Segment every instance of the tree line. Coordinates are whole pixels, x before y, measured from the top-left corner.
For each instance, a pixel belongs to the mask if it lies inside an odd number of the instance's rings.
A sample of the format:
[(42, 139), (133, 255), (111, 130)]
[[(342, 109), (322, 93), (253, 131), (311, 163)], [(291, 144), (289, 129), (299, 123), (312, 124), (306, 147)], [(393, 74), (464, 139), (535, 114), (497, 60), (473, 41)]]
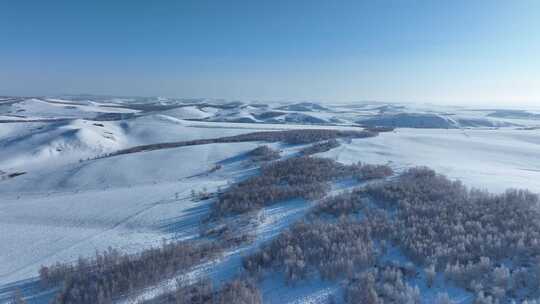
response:
[(76, 264), (58, 263), (50, 267), (44, 266), (40, 268), (39, 275), (41, 284), (46, 287), (51, 287), (61, 285), (60, 291), (53, 302), (59, 304), (85, 304), (99, 304), (112, 303), (114, 299), (173, 276), (179, 272), (204, 261), (212, 259), (219, 255), (223, 249), (221, 245), (209, 242), (184, 241), (186, 242), (164, 242), (160, 247), (147, 249), (133, 255), (122, 254), (117, 250), (110, 248), (106, 252), (96, 253), (95, 257), (90, 259), (80, 258)]
[(341, 145), (337, 139), (333, 138), (326, 141), (324, 141), (318, 142), (311, 145), (300, 150), (301, 155), (311, 155), (319, 153), (325, 152), (338, 147)]
[(207, 139), (202, 139), (186, 141), (161, 143), (137, 146), (121, 150), (111, 153), (106, 156), (110, 156), (165, 149), (188, 146), (218, 143), (226, 143), (249, 142), (257, 141), (270, 142), (282, 142), (288, 144), (306, 144), (336, 138), (364, 138), (377, 136), (378, 132), (366, 130), (344, 130), (322, 129), (292, 129), (294, 130), (272, 131), (266, 131), (254, 132), (231, 136)]
[(362, 180), (384, 177), (393, 174), (392, 169), (383, 165), (368, 165), (360, 163), (349, 165), (344, 165), (333, 160), (324, 158), (302, 156), (290, 158), (261, 165), (260, 174), (249, 178), (230, 187), (218, 196), (217, 200), (212, 207), (212, 217), (219, 217), (230, 214), (237, 214), (259, 209), (277, 202), (293, 198), (318, 199), (326, 195), (330, 188), (329, 182), (339, 178), (352, 177)]

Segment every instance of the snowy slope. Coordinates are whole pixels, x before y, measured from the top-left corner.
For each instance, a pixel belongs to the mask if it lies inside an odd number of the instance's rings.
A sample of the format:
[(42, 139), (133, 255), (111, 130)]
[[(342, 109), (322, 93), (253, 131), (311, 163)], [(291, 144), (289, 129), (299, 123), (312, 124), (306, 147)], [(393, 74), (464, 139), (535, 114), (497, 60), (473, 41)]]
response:
[(13, 104), (12, 106), (11, 113), (30, 118), (70, 118), (74, 119), (79, 118), (90, 118), (98, 116), (100, 114), (107, 113), (130, 114), (140, 112), (136, 110), (108, 105), (107, 107), (99, 103), (91, 101), (74, 101), (59, 99), (42, 99), (32, 98)]
[[(82, 255), (92, 255), (96, 249), (105, 250), (109, 245), (130, 251), (140, 250), (146, 246), (157, 244), (164, 238), (193, 236), (201, 211), (192, 210), (197, 207), (189, 199), (190, 189), (211, 188), (226, 184), (227, 179), (235, 175), (233, 171), (226, 174), (218, 172), (210, 176), (205, 175), (216, 163), (255, 148), (255, 144), (243, 143), (236, 145), (213, 144), (122, 156), (63, 166), (56, 169), (29, 173), (21, 178), (5, 181), (0, 191), (2, 199), (0, 203), (0, 242), (10, 245), (0, 252), (0, 285), (34, 276), (40, 265), (73, 260)], [(183, 217), (194, 217), (190, 226), (176, 227)]]
[(212, 116), (212, 113), (206, 112), (202, 110), (195, 106), (189, 106), (185, 107), (180, 107), (175, 109), (164, 111), (163, 110), (162, 114), (171, 116), (176, 118), (183, 119), (201, 119), (206, 118)]
[(34, 167), (52, 166), (71, 162), (109, 152), (125, 147), (128, 143), (123, 130), (113, 123), (107, 122), (95, 122), (84, 120), (74, 120), (72, 121), (54, 123), (4, 124), (0, 126), (4, 131), (0, 133), (0, 168), (27, 170)]

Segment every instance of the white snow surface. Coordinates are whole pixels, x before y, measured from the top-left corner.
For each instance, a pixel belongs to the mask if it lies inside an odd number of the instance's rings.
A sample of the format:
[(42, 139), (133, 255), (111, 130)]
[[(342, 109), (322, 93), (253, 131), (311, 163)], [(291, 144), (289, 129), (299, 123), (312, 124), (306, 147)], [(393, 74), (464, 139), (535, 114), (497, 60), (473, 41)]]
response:
[(524, 188), (540, 194), (540, 130), (513, 130), (503, 129), (495, 130), (421, 129), (399, 129), (393, 132), (382, 133), (377, 137), (359, 140), (354, 140), (350, 143), (345, 143), (340, 147), (319, 155), (332, 158), (344, 163), (350, 163), (360, 161), (368, 163), (389, 163), (395, 168), (400, 169), (415, 166), (427, 166), (452, 178), (462, 180), (466, 185), (499, 193), (508, 188)]

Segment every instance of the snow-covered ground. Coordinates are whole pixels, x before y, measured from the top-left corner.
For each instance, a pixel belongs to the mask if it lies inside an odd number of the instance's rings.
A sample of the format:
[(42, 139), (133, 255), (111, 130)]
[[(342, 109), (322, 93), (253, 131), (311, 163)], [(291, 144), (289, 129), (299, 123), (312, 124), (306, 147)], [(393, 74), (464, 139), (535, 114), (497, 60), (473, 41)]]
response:
[[(47, 265), (57, 261), (74, 260), (80, 255), (92, 255), (96, 249), (103, 250), (111, 246), (133, 251), (161, 242), (162, 238), (179, 237), (189, 237), (193, 230), (176, 228), (174, 224), (184, 216), (201, 215), (189, 197), (191, 189), (214, 188), (225, 185), (229, 176), (223, 176), (217, 172), (210, 177), (204, 176), (216, 163), (255, 148), (255, 144), (246, 143), (235, 145), (216, 144), (184, 148), (179, 151), (175, 149), (103, 159), (63, 166), (52, 170), (40, 171), (4, 181), (1, 189), (0, 220), (0, 242), (5, 245), (0, 256), (0, 284), (34, 276), (40, 264)], [(184, 228), (196, 228), (197, 220), (193, 219), (193, 226)]]
[[(487, 117), (495, 110), (483, 110), (421, 106), (405, 108), (400, 105), (362, 104), (318, 107), (310, 103), (296, 103), (285, 105), (218, 105), (216, 101), (200, 100), (200, 105), (174, 100), (158, 100), (148, 109), (122, 99), (76, 100), (54, 99), (27, 99), (1, 108), (0, 120), (27, 120), (46, 119), (39, 122), (0, 122), (0, 228), (0, 303), (19, 285), (35, 277), (40, 266), (57, 262), (74, 261), (80, 256), (89, 256), (110, 246), (126, 252), (135, 252), (161, 243), (162, 239), (185, 239), (197, 236), (199, 220), (208, 213), (209, 201), (193, 202), (190, 197), (191, 190), (207, 189), (213, 190), (253, 173), (254, 167), (244, 161), (244, 154), (261, 143), (256, 142), (200, 145), (93, 159), (97, 156), (137, 145), (228, 136), (257, 131), (302, 128), (321, 128), (358, 129), (355, 123), (364, 119), (411, 112), (423, 115), (406, 115), (406, 123), (422, 127), (415, 118), (437, 115), (437, 121), (451, 122), (451, 128), (400, 128), (369, 139), (342, 140), (340, 147), (319, 155), (347, 163), (357, 162), (390, 164), (395, 169), (424, 165), (472, 186), (498, 192), (508, 188), (527, 188), (540, 194), (540, 130), (536, 128), (540, 123), (529, 116), (507, 117)], [(325, 282), (304, 282), (292, 288), (284, 285), (278, 275), (264, 280), (261, 287), (266, 303), (322, 303), (339, 288), (336, 284)], [(291, 201), (264, 209), (265, 219), (257, 229), (260, 243), (270, 239), (303, 214), (306, 209), (305, 202)], [(195, 274), (224, 278), (237, 274), (240, 264), (240, 252), (232, 252), (224, 260)], [(272, 145), (284, 150), (284, 156), (294, 154), (300, 147)], [(128, 115), (99, 119), (103, 114)], [(24, 174), (8, 178), (2, 177), (17, 172)], [(470, 119), (467, 128), (462, 127), (464, 119)], [(57, 118), (68, 118), (61, 121), (45, 121)], [(222, 168), (213, 171), (218, 163)]]
[(540, 135), (540, 130), (525, 130), (503, 129), (496, 130), (468, 129), (464, 130), (448, 129), (398, 129), (393, 132), (382, 133), (377, 137), (360, 140), (354, 140), (326, 153), (321, 154), (321, 156), (332, 158), (344, 163), (348, 163), (360, 161), (368, 163), (389, 163), (397, 169), (414, 166), (427, 166), (452, 178), (461, 180), (467, 185), (495, 192), (501, 192), (508, 188), (524, 188), (540, 194)]

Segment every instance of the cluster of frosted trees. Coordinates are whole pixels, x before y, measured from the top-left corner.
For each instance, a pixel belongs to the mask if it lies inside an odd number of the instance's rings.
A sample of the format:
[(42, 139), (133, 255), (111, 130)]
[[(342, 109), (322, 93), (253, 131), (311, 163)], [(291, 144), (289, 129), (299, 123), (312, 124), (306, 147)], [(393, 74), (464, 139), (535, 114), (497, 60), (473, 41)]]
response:
[(325, 169), (333, 167), (332, 160), (325, 160), (306, 158), (293, 158), (275, 162), (262, 166), (260, 175), (252, 177), (244, 181), (232, 186), (219, 196), (217, 201), (213, 206), (213, 214), (219, 216), (234, 213), (243, 213), (248, 211), (255, 210), (267, 205), (280, 201), (293, 198), (308, 198), (313, 199), (321, 197), (329, 190), (329, 186), (325, 182), (332, 177)]
[(248, 152), (248, 156), (254, 161), (258, 162), (263, 161), (268, 161), (275, 160), (280, 158), (280, 154), (279, 151), (277, 151), (265, 145), (256, 148)]
[(256, 286), (250, 281), (237, 279), (226, 283), (220, 288), (217, 290), (209, 280), (203, 280), (188, 286), (179, 286), (172, 292), (162, 297), (157, 301), (161, 303), (180, 304), (262, 304), (262, 297), (260, 292)]
[[(281, 270), (292, 281), (306, 278), (308, 274), (316, 272), (326, 279), (334, 279), (342, 275), (349, 279), (345, 294), (347, 302), (356, 303), (360, 298), (362, 303), (417, 303), (419, 298), (418, 291), (405, 283), (403, 269), (386, 268), (382, 270), (377, 264), (377, 254), (383, 254), (387, 243), (398, 246), (403, 253), (423, 269), (428, 287), (432, 286), (438, 273), (443, 273), (446, 280), (451, 281), (476, 295), (476, 304), (504, 303), (512, 299), (530, 299), (537, 296), (540, 289), (540, 218), (538, 197), (528, 191), (510, 190), (498, 195), (468, 189), (459, 182), (450, 180), (426, 168), (414, 168), (406, 171), (395, 180), (385, 181), (325, 199), (318, 203), (304, 221), (295, 225), (255, 253), (245, 258), (244, 266), (250, 273), (259, 274), (266, 270)], [(443, 294), (438, 297), (438, 303), (451, 303), (449, 297)], [(374, 242), (382, 245), (373, 247)]]
[(266, 164), (261, 167), (261, 174), (250, 178), (244, 181), (232, 186), (219, 196), (217, 201), (213, 206), (212, 215), (218, 217), (223, 215), (248, 212), (281, 201), (294, 198), (317, 199), (323, 197), (330, 188), (328, 182), (339, 178), (350, 177), (355, 177), (359, 179), (370, 179), (391, 174), (392, 170), (386, 166), (376, 166), (360, 164), (344, 165), (329, 159), (303, 156), (287, 159)]
[(86, 303), (91, 304), (111, 303), (112, 300), (118, 297), (159, 282), (174, 275), (178, 272), (201, 262), (215, 258), (223, 250), (219, 245), (208, 243), (184, 242), (165, 243), (160, 247), (145, 250), (135, 255), (121, 254), (117, 251), (112, 249), (102, 253), (97, 253), (94, 259), (86, 259), (80, 258), (77, 264), (59, 264), (49, 267), (42, 267), (40, 271), (40, 280), (43, 285), (50, 287), (62, 284), (61, 290), (53, 303), (65, 304), (72, 303), (82, 304)]
[[(476, 190), (469, 190), (459, 182), (452, 181), (426, 168), (415, 168), (407, 171), (395, 181), (372, 187), (367, 191), (376, 201), (383, 202), (386, 208), (396, 208), (395, 216), (388, 222), (391, 240), (399, 245), (406, 254), (419, 264), (431, 265), (438, 271), (444, 271), (447, 278), (468, 289), (501, 301), (518, 291), (539, 290), (540, 232), (540, 214), (538, 210), (538, 197), (527, 191), (509, 190), (499, 196)], [(500, 265), (506, 262), (511, 266)]]
[(294, 225), (271, 242), (263, 246), (255, 253), (244, 258), (243, 265), (250, 275), (257, 277), (264, 276), (264, 272), (277, 271), (283, 272), (287, 281), (290, 285), (299, 280), (309, 279), (315, 274), (326, 280), (338, 280), (345, 279), (344, 290), (344, 303), (382, 304), (387, 303), (397, 303), (416, 304), (420, 303), (421, 297), (419, 290), (416, 286), (412, 286), (406, 282), (417, 275), (417, 269), (412, 265), (399, 266), (390, 264), (379, 266), (378, 259), (381, 253), (376, 247), (371, 235), (371, 227), (364, 222), (341, 216), (338, 220), (324, 220), (311, 217)]
[(359, 163), (355, 165), (359, 170), (355, 173), (355, 177), (360, 180), (369, 180), (383, 178), (393, 175), (393, 170), (389, 166), (385, 165), (381, 165), (363, 164)]
[(313, 154), (325, 152), (340, 146), (340, 144), (338, 140), (334, 139), (329, 140), (315, 143), (307, 147), (300, 150), (301, 155), (311, 155)]
[(344, 292), (345, 303), (352, 304), (360, 303), (367, 304), (401, 303), (406, 304), (417, 304), (421, 303), (421, 295), (418, 287), (409, 285), (406, 281), (411, 278), (414, 273), (405, 271), (397, 267), (388, 265), (380, 268), (376, 268), (356, 274), (347, 280)]
[(354, 189), (353, 191), (349, 191), (333, 196), (326, 198), (322, 200), (313, 208), (312, 212), (315, 216), (319, 216), (322, 214), (329, 214), (335, 216), (342, 216), (357, 212), (361, 210), (366, 210), (369, 204), (369, 200), (365, 194), (359, 189)]
[(373, 264), (376, 256), (374, 246), (369, 234), (369, 229), (365, 226), (358, 222), (344, 221), (331, 222), (319, 221), (308, 222), (303, 221), (296, 224), (268, 244), (264, 245), (258, 252), (244, 258), (243, 264), (245, 269), (250, 273), (257, 276), (263, 274), (265, 270), (276, 270), (284, 272), (287, 280), (291, 283), (305, 278), (311, 272), (318, 272), (323, 279), (334, 279), (355, 273)]

